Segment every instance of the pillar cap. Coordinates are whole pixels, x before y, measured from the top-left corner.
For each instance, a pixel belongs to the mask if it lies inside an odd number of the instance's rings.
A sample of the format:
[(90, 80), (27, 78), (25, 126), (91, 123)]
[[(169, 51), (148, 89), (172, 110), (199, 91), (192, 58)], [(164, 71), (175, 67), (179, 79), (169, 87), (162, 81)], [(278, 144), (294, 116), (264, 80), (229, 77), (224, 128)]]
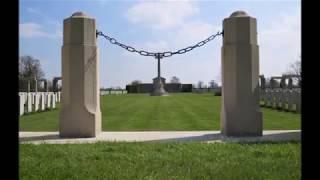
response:
[(249, 16), (247, 12), (246, 14), (246, 12), (242, 10), (239, 10), (234, 12), (229, 16), (232, 17), (244, 17)]
[(73, 17), (88, 17), (88, 15), (83, 12), (79, 11), (74, 13), (70, 16)]

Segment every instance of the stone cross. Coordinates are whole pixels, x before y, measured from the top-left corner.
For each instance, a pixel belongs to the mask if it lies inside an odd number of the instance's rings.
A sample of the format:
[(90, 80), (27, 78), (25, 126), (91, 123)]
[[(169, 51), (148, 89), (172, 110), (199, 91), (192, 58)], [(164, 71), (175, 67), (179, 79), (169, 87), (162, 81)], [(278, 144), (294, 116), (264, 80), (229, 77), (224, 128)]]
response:
[(164, 86), (164, 84), (161, 79), (160, 70), (160, 59), (162, 58), (159, 53), (157, 56), (157, 63), (158, 61), (157, 68), (158, 68), (157, 70), (158, 74), (157, 72), (157, 77), (153, 84), (153, 92), (150, 94), (153, 96), (164, 96), (169, 94), (165, 91)]

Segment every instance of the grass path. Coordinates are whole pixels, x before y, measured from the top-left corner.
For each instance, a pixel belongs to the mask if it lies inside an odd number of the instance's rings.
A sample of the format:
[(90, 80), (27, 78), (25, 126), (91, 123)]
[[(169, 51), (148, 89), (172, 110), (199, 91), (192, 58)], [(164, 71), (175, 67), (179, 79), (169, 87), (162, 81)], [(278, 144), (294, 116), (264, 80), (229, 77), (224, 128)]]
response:
[(212, 144), (198, 143), (195, 142), (191, 143), (108, 143), (86, 144), (76, 144), (56, 145), (44, 144), (40, 145), (24, 144), (20, 145), (19, 151), (20, 155), (20, 178), (23, 179), (125, 179), (179, 179), (183, 180), (200, 179), (235, 179), (239, 180), (256, 179), (270, 179), (297, 180), (301, 178), (300, 168), (301, 168), (300, 154), (301, 143), (272, 143), (252, 144), (216, 143)]
[[(214, 96), (210, 94), (180, 94), (172, 94), (166, 97), (162, 97), (150, 96), (146, 94), (111, 95), (101, 96), (102, 127), (103, 131), (138, 131), (165, 130), (169, 131), (180, 130), (220, 130), (220, 115), (221, 97)], [(56, 110), (21, 116), (19, 121), (20, 131), (58, 131), (59, 103)], [(289, 130), (300, 129), (301, 115), (290, 112), (285, 112), (263, 108), (261, 108), (263, 114), (265, 130)]]

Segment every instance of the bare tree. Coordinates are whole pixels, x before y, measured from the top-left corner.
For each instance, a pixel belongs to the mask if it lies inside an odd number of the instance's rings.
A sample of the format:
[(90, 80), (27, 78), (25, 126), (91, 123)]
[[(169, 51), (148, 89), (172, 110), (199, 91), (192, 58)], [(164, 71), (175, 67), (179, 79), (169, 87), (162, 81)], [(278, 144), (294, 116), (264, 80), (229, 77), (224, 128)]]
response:
[(203, 81), (198, 81), (197, 88), (202, 88), (203, 86)]
[(137, 85), (142, 83), (143, 82), (139, 80), (135, 80), (131, 82), (131, 85)]
[(217, 88), (218, 86), (218, 84), (213, 80), (212, 79), (209, 83), (209, 88)]
[(40, 62), (39, 60), (34, 58), (31, 56), (23, 56), (19, 58), (19, 79), (32, 79), (37, 78), (35, 79), (40, 79), (44, 78), (45, 75), (42, 69), (41, 68)]
[(174, 76), (171, 78), (171, 83), (180, 83), (180, 81), (178, 77)]
[(301, 80), (301, 57), (300, 55), (299, 60), (295, 61), (295, 62), (290, 64), (288, 68), (287, 72), (283, 73), (285, 75), (296, 75), (300, 76), (299, 78), (295, 78), (299, 81)]

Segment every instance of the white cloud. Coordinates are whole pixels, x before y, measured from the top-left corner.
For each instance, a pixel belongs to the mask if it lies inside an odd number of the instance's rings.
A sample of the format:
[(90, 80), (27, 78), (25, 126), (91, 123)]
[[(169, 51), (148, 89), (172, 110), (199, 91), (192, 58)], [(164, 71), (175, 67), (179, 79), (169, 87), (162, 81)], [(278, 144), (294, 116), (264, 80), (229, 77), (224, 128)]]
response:
[(296, 11), (296, 13), (290, 14), (282, 14), (276, 21), (272, 23), (266, 28), (258, 32), (259, 41), (260, 49), (260, 72), (268, 76), (275, 75), (280, 75), (286, 71), (289, 64), (297, 60), (301, 52), (301, 18), (300, 11)]
[(189, 0), (183, 1), (171, 1), (167, 0), (165, 1), (148, 1), (150, 2), (142, 1), (131, 7), (126, 14), (126, 16), (130, 22), (136, 24), (140, 24), (147, 27), (155, 29), (163, 29), (172, 28), (182, 24), (186, 17), (199, 13), (199, 9), (194, 2), (188, 1)]
[(222, 31), (222, 27), (217, 26), (215, 25), (200, 21), (191, 21), (193, 22), (188, 22), (183, 25), (182, 26), (178, 31), (176, 36), (175, 37), (176, 45), (179, 46), (185, 46), (194, 45), (199, 42), (218, 32), (218, 31)]
[(57, 30), (53, 33), (49, 33), (45, 31), (43, 26), (37, 23), (29, 22), (27, 23), (20, 23), (19, 26), (19, 35), (24, 38), (33, 38), (38, 37), (53, 38), (62, 37), (62, 30), (60, 29), (55, 29)]
[(168, 51), (169, 49), (169, 47), (166, 41), (160, 40), (153, 42), (146, 42), (144, 48), (145, 46), (147, 50), (148, 48), (148, 51), (153, 52), (161, 52)]
[(36, 9), (28, 7), (26, 9), (27, 12), (32, 13), (39, 13)]

